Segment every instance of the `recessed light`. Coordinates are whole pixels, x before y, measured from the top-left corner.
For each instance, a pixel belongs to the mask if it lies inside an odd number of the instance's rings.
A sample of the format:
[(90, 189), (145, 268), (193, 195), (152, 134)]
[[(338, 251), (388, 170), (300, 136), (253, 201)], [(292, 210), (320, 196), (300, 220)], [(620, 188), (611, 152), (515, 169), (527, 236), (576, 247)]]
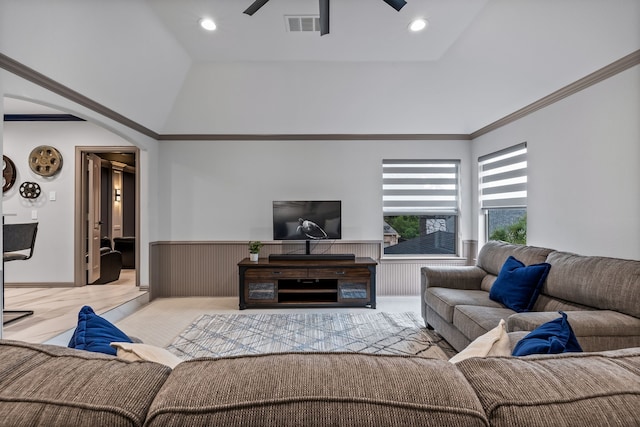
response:
[(216, 29), (216, 25), (214, 21), (212, 19), (208, 18), (201, 18), (199, 22), (200, 26), (206, 30), (210, 31), (214, 31)]
[(420, 18), (414, 20), (410, 23), (409, 28), (412, 32), (416, 32), (424, 30), (427, 27), (428, 23), (425, 19)]

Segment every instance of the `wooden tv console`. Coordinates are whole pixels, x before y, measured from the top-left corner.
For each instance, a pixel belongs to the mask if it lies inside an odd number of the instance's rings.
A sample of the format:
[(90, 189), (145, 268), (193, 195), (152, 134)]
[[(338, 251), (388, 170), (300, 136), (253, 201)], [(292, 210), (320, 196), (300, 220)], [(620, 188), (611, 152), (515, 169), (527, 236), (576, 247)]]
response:
[(369, 307), (375, 310), (375, 279), (377, 262), (370, 258), (356, 258), (352, 260), (326, 260), (320, 259), (298, 260), (280, 260), (276, 261), (262, 258), (255, 263), (246, 258), (239, 262), (239, 306), (241, 310), (246, 308), (301, 307)]

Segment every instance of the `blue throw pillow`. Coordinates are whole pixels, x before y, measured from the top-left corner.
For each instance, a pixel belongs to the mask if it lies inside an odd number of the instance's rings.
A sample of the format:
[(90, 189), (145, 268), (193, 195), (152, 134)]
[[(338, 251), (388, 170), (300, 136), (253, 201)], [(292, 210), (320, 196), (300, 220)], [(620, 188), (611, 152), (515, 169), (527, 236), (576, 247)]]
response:
[(117, 350), (109, 345), (112, 342), (132, 342), (128, 336), (107, 320), (96, 314), (90, 306), (83, 306), (78, 315), (78, 323), (67, 347), (83, 350), (108, 354), (116, 356)]
[(567, 352), (582, 352), (582, 349), (567, 319), (567, 315), (563, 312), (559, 312), (562, 317), (541, 325), (517, 343), (512, 353), (513, 356), (524, 356), (532, 354), (555, 354)]
[(509, 256), (501, 269), (497, 278), (491, 288), (489, 296), (492, 300), (496, 301), (517, 312), (531, 311), (551, 267), (549, 263), (543, 263), (526, 266), (521, 262), (512, 256)]

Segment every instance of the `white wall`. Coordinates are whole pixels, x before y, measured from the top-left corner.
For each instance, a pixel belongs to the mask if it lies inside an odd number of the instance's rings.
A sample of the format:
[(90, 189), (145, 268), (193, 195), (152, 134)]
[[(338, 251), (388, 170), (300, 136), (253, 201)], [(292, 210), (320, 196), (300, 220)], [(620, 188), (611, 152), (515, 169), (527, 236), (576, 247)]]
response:
[[(14, 262), (5, 264), (5, 283), (57, 283), (72, 284), (74, 280), (74, 220), (75, 146), (131, 146), (132, 144), (118, 136), (90, 122), (5, 122), (4, 127), (4, 154), (13, 160), (18, 171), (15, 185), (3, 195), (2, 210), (4, 214), (17, 214), (5, 218), (6, 223), (32, 222), (32, 213), (37, 214), (38, 232), (33, 258), (26, 262)], [(38, 145), (52, 145), (62, 154), (63, 165), (59, 173), (51, 177), (43, 177), (34, 173), (28, 165), (29, 152)], [(30, 200), (22, 198), (19, 193), (19, 185), (25, 181), (36, 182), (41, 186), (42, 194), (38, 199)], [(55, 192), (56, 201), (49, 201), (50, 192)]]
[(205, 63), (193, 65), (177, 98), (163, 133), (210, 133), (287, 134), (349, 133), (366, 134), (463, 133), (464, 125), (455, 99), (447, 94), (456, 84), (449, 81), (430, 63), (397, 63), (297, 62), (245, 62), (241, 63)]
[(155, 131), (162, 128), (191, 62), (188, 55), (144, 2), (127, 0), (54, 0), (0, 0), (0, 52), (99, 103)]
[(640, 259), (640, 66), (636, 66), (511, 124), (476, 139), (473, 143), (473, 158), (524, 141), (528, 142), (528, 243), (588, 255), (596, 255)]
[[(391, 158), (461, 159), (463, 197), (461, 210), (468, 214), (471, 210), (467, 189), (472, 181), (465, 171), (469, 169), (470, 141), (189, 141), (159, 143), (159, 187), (162, 192), (158, 210), (160, 221), (159, 240), (272, 240), (272, 200), (342, 200), (343, 220), (343, 240), (382, 240), (382, 159)], [(471, 239), (471, 223), (469, 219), (461, 225), (462, 239)]]

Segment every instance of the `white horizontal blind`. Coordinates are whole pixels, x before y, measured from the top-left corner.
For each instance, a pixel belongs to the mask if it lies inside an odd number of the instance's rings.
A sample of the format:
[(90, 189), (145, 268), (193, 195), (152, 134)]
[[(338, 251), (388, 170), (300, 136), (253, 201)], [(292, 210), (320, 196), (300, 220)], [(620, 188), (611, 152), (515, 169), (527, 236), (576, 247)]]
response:
[(406, 215), (454, 215), (458, 214), (459, 198), (459, 160), (383, 160), (383, 212), (385, 216)]
[(506, 208), (526, 208), (527, 204), (527, 144), (525, 142), (478, 158), (479, 165), (480, 201), (481, 209)]

